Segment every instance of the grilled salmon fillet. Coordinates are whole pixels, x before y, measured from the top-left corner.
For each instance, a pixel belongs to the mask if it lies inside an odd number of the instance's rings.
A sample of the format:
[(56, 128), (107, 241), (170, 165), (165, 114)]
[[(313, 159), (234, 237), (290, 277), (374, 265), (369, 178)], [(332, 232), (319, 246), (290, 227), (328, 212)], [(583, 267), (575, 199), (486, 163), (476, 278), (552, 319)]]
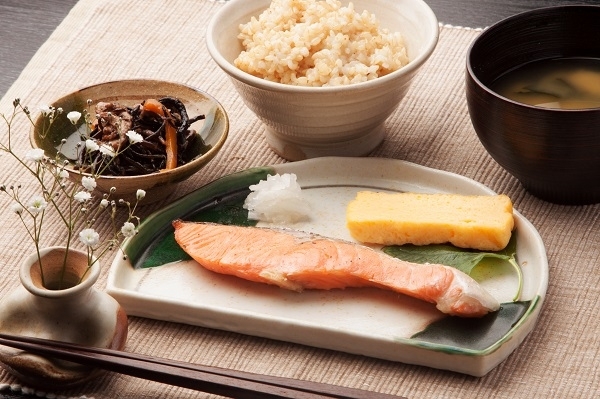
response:
[(360, 244), (323, 237), (315, 234), (282, 229), (237, 226), (175, 220), (173, 224), (175, 231), (175, 239), (182, 249), (203, 267), (215, 272), (239, 277), (251, 281), (275, 285), (290, 290), (319, 289), (326, 290), (350, 287), (375, 287), (393, 291), (436, 304), (437, 308), (446, 314), (467, 317), (479, 317), (499, 309), (499, 302), (468, 275), (454, 268), (438, 264), (418, 264), (400, 260)]

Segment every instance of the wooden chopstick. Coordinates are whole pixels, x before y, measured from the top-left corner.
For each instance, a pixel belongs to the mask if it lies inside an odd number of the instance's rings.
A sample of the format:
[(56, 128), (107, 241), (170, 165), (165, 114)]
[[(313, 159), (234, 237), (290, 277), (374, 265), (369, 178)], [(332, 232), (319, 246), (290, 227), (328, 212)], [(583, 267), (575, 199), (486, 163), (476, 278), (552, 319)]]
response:
[(360, 398), (379, 399), (407, 399), (392, 395), (321, 383), (295, 379), (257, 374), (189, 363), (115, 350), (87, 347), (79, 345), (37, 338), (0, 334), (0, 344), (38, 354), (48, 356), (149, 380), (238, 399), (356, 399)]

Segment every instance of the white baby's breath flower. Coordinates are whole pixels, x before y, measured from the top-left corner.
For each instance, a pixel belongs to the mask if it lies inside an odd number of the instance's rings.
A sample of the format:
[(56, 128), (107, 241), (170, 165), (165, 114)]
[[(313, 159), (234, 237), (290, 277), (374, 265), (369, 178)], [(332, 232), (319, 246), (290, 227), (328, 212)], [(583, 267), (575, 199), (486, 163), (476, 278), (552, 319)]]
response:
[(129, 130), (126, 134), (131, 144), (133, 144), (141, 142), (144, 140), (142, 135), (132, 130)]
[(51, 114), (52, 110), (52, 109), (50, 106), (46, 105), (41, 105), (39, 108), (39, 109), (43, 116), (48, 116)]
[(122, 227), (121, 230), (122, 234), (126, 237), (131, 237), (135, 236), (136, 232), (135, 226), (133, 223), (129, 222), (125, 222)]
[(85, 146), (87, 151), (90, 152), (98, 151), (100, 147), (99, 146), (95, 141), (91, 139), (87, 139), (85, 142)]
[(32, 149), (28, 151), (25, 155), (25, 159), (29, 161), (38, 162), (40, 162), (44, 157), (44, 151), (45, 150), (37, 148), (39, 149)]
[(29, 201), (28, 205), (28, 209), (31, 214), (36, 215), (41, 212), (46, 208), (48, 204), (47, 202), (43, 197), (39, 196), (35, 196)]
[(108, 145), (104, 144), (102, 144), (99, 148), (100, 152), (105, 155), (112, 157), (115, 157), (116, 155), (116, 154), (112, 147)]
[(67, 117), (74, 126), (77, 122), (78, 122), (81, 117), (81, 113), (77, 111), (70, 111), (67, 115)]
[(87, 229), (82, 230), (79, 235), (80, 240), (83, 244), (87, 246), (92, 247), (98, 244), (100, 240), (100, 235), (94, 229), (90, 228), (85, 228)]
[(80, 191), (76, 193), (73, 198), (77, 201), (82, 203), (87, 201), (91, 199), (91, 194), (88, 192), (82, 191)]
[(93, 177), (85, 176), (81, 178), (81, 183), (84, 188), (89, 191), (93, 191), (96, 187), (96, 181)]
[(13, 203), (11, 206), (11, 210), (15, 213), (19, 215), (21, 215), (24, 210), (23, 206), (21, 204), (17, 203)]
[[(68, 234), (61, 234), (67, 247), (76, 242), (77, 233), (82, 244), (88, 247), (88, 266), (107, 253), (106, 248), (113, 248), (121, 239), (136, 235), (140, 219), (133, 214), (137, 206), (130, 207), (129, 202), (124, 202), (129, 208), (129, 214), (125, 223), (117, 221), (117, 202), (110, 197), (117, 190), (112, 186), (109, 192), (99, 198), (100, 202), (93, 201), (94, 197), (92, 192), (97, 188), (98, 183), (94, 174), (82, 176), (79, 185), (69, 181), (72, 172), (68, 169), (70, 161), (57, 156), (45, 154), (43, 149), (37, 148), (17, 154), (13, 149), (9, 135), (8, 144), (0, 143), (0, 152), (6, 153), (15, 158), (26, 170), (34, 175), (34, 182), (39, 187), (35, 194), (25, 199), (21, 186), (0, 184), (0, 194), (5, 193), (12, 199), (5, 205), (16, 214), (37, 246), (45, 239), (44, 234), (55, 234), (55, 226), (42, 222), (47, 212), (58, 211), (58, 220)], [(46, 105), (38, 107), (42, 117), (46, 121), (44, 126), (52, 125), (63, 112), (72, 125), (81, 124), (85, 120), (81, 133), (90, 121), (90, 115), (87, 111), (77, 112)], [(76, 142), (73, 151), (76, 156), (82, 151), (90, 153), (101, 151), (104, 162), (109, 163), (108, 157), (115, 157), (120, 152), (110, 145), (94, 140), (91, 136), (83, 137), (84, 143)], [(110, 216), (112, 232), (105, 240), (95, 228), (99, 216), (106, 213)], [(142, 135), (130, 129), (126, 134), (131, 145), (145, 140)], [(27, 117), (31, 117), (29, 109), (21, 104), (17, 98), (13, 103), (15, 113), (21, 109)], [(138, 201), (145, 197), (146, 191), (137, 189), (136, 196)], [(85, 221), (85, 228), (76, 229), (73, 221)], [(70, 141), (62, 139), (58, 148), (69, 147)], [(5, 120), (10, 131), (12, 119)]]

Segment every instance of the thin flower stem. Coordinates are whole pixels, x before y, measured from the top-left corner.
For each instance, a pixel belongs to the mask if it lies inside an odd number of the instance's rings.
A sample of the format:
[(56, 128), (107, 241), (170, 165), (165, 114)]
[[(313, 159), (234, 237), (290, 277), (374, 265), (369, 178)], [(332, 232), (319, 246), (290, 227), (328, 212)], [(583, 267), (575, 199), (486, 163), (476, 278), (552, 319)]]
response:
[[(13, 124), (19, 114), (24, 113), (31, 124), (36, 127), (41, 137), (46, 137), (54, 123), (63, 112), (60, 108), (42, 107), (43, 117), (38, 119), (38, 126), (34, 121), (28, 108), (22, 105), (17, 98), (13, 103), (13, 111), (8, 115), (0, 114), (1, 119), (8, 128), (8, 143), (0, 143), (0, 150), (9, 154), (32, 176), (41, 190), (41, 195), (24, 202), (20, 197), (19, 186), (7, 190), (5, 185), (0, 185), (0, 191), (7, 193), (17, 205), (13, 208), (18, 215), (29, 237), (33, 240), (41, 273), (42, 284), (46, 286), (46, 278), (42, 262), (43, 234), (45, 230), (51, 228), (50, 210), (55, 212), (61, 224), (66, 228), (65, 251), (61, 275), (57, 283), (59, 289), (63, 288), (69, 250), (76, 245), (74, 239), (78, 228), (85, 227), (79, 234), (82, 243), (86, 246), (88, 267), (80, 279), (83, 280), (94, 263), (120, 245), (120, 240), (135, 232), (137, 223), (138, 227), (140, 220), (135, 214), (143, 192), (133, 205), (126, 201), (127, 209), (126, 223), (120, 230), (117, 223), (117, 201), (111, 199), (114, 190), (104, 196), (96, 207), (91, 199), (93, 190), (96, 184), (95, 180), (113, 163), (114, 157), (105, 156), (98, 164), (76, 164), (80, 178), (86, 177), (86, 181), (79, 184), (68, 182), (65, 168), (69, 162), (62, 162), (59, 148), (53, 159), (49, 158), (39, 149), (32, 150), (22, 159), (12, 148)], [(103, 241), (99, 239), (99, 235), (92, 227), (104, 212), (108, 212), (113, 233)], [(124, 148), (116, 152), (115, 157), (133, 144), (130, 140)], [(90, 127), (89, 113), (84, 111), (87, 126)], [(70, 112), (66, 118), (74, 119), (72, 115), (79, 112)], [(86, 152), (81, 159), (91, 159)], [(71, 120), (74, 125), (78, 122)], [(136, 222), (131, 228), (132, 221)]]

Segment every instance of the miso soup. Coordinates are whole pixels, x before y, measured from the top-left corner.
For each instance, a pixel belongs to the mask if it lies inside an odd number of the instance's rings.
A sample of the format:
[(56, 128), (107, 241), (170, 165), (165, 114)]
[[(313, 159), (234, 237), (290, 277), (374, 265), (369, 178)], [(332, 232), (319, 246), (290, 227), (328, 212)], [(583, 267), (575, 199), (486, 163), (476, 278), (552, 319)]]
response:
[(531, 105), (550, 108), (573, 109), (595, 108), (600, 107), (600, 59), (592, 58), (559, 58), (537, 61), (526, 64), (507, 73), (498, 78), (491, 86), (492, 90), (503, 96), (512, 100)]

